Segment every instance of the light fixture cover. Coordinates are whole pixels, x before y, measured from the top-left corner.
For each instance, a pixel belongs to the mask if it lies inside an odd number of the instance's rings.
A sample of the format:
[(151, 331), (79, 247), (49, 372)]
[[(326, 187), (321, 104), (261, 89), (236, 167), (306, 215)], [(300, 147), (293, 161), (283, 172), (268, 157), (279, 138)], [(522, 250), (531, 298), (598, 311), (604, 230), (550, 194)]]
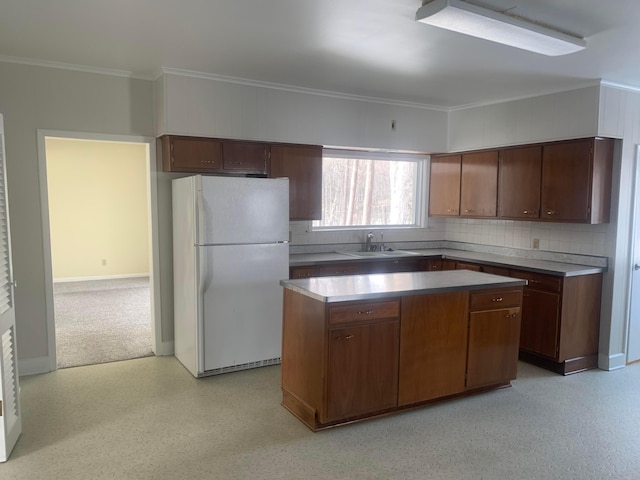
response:
[(584, 39), (514, 17), (507, 15), (460, 0), (433, 0), (418, 9), (416, 13), (416, 20), (423, 23), (526, 50), (550, 56), (555, 56), (569, 54), (586, 48), (586, 43)]

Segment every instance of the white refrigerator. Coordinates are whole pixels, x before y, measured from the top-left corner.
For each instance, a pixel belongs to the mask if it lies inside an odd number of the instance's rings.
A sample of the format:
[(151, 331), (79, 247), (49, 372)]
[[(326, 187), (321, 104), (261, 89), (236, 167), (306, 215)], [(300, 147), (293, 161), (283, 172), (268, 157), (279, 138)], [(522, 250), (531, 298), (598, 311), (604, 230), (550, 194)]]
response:
[(173, 208), (174, 327), (175, 356), (196, 377), (212, 375), (280, 363), (282, 332), (282, 289), (278, 281), (288, 278), (289, 254), (289, 179), (202, 176), (198, 175), (172, 180)]

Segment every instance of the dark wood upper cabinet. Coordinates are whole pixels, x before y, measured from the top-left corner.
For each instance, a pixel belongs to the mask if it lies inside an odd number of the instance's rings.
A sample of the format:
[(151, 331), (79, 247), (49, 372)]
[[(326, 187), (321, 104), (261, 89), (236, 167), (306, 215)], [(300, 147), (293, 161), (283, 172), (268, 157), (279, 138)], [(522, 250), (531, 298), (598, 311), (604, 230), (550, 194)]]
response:
[(289, 187), (290, 209), (289, 214), (290, 220), (318, 220), (322, 218), (322, 147), (307, 145), (271, 145), (270, 178), (285, 177), (289, 178)]
[(601, 138), (590, 138), (580, 140), (554, 143), (543, 145), (542, 158), (541, 218), (547, 220), (569, 222), (594, 223), (607, 223), (609, 219), (613, 150), (613, 140)]
[(497, 217), (497, 196), (498, 164), (499, 154), (498, 150), (462, 154), (460, 198), (460, 216), (471, 217)]
[(434, 216), (457, 216), (460, 212), (460, 189), (461, 167), (461, 155), (444, 155), (431, 158), (430, 167), (429, 211), (429, 215)]
[(254, 142), (230, 141), (225, 141), (222, 143), (223, 155), (223, 170), (231, 172), (235, 171), (243, 173), (266, 174), (267, 170), (267, 161), (269, 153), (269, 145), (264, 143)]
[[(431, 160), (429, 215), (436, 216), (483, 218), (499, 217), (504, 219), (596, 224), (609, 222), (614, 140), (606, 138), (588, 138), (511, 147), (452, 155), (434, 155)], [(460, 185), (455, 184), (459, 175)]]
[(162, 141), (163, 171), (171, 172), (192, 172), (196, 173), (209, 172), (221, 172), (223, 168), (222, 146), (222, 142), (212, 139), (188, 137), (177, 137), (163, 136)]
[(162, 137), (162, 148), (163, 170), (167, 172), (198, 173), (249, 175), (265, 176), (267, 172), (267, 162), (269, 154), (269, 144), (261, 142), (251, 142), (195, 137), (166, 135)]
[(499, 188), (498, 192), (499, 206), (499, 217), (507, 219), (538, 219), (540, 215), (540, 193), (542, 162), (542, 146), (536, 146), (503, 149), (500, 161)]

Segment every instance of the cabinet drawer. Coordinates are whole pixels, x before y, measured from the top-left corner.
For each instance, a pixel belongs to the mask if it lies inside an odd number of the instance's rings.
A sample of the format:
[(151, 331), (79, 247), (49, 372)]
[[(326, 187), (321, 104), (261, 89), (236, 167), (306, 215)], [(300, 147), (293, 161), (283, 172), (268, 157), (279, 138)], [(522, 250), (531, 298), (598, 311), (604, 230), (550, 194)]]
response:
[(333, 325), (354, 322), (369, 320), (398, 317), (400, 311), (399, 300), (393, 300), (391, 301), (377, 302), (373, 303), (371, 302), (359, 304), (353, 304), (341, 306), (334, 306), (330, 308), (329, 324)]
[(535, 272), (512, 271), (510, 276), (517, 278), (526, 279), (528, 282), (528, 287), (543, 290), (555, 292), (561, 292), (562, 278), (554, 276), (534, 273)]
[(470, 310), (473, 311), (492, 310), (510, 307), (515, 307), (520, 306), (522, 299), (522, 292), (519, 290), (510, 290), (506, 291), (496, 291), (477, 293), (471, 293)]

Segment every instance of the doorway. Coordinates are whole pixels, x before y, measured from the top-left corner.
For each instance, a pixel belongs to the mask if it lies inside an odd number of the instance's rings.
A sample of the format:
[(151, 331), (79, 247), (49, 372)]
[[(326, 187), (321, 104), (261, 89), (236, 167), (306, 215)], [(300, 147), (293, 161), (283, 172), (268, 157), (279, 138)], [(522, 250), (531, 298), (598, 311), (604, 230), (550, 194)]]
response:
[(636, 151), (635, 174), (634, 196), (632, 229), (631, 260), (630, 301), (629, 311), (627, 351), (627, 364), (640, 361), (640, 146), (638, 146)]
[(122, 360), (158, 353), (160, 335), (159, 292), (157, 241), (157, 209), (155, 191), (155, 140), (147, 138), (38, 131), (45, 254), (49, 353), (50, 369)]

